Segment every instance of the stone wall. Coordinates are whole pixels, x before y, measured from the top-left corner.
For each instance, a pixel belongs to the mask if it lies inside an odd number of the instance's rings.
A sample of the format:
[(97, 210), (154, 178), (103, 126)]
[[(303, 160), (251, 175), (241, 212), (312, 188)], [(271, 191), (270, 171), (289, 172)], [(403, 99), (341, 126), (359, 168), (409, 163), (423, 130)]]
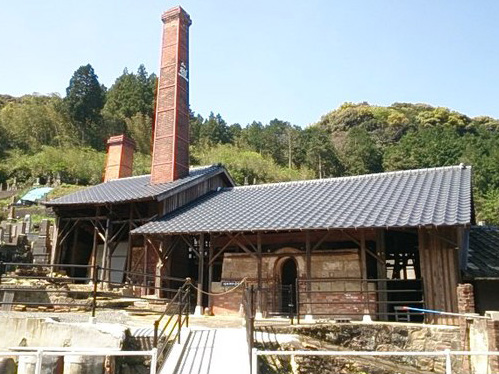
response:
[[(458, 350), (460, 346), (459, 328), (448, 326), (429, 326), (410, 324), (376, 323), (371, 324), (350, 323), (346, 324), (328, 324), (279, 328), (275, 332), (297, 334), (299, 338), (299, 343), (282, 344), (280, 349), (303, 350), (348, 350), (371, 351), (442, 351), (446, 349)], [(403, 356), (390, 358), (386, 357), (375, 358), (371, 357), (350, 359), (346, 358), (330, 358), (314, 356), (294, 356), (290, 363), (294, 373), (337, 373), (354, 374), (367, 373), (371, 374), (422, 373), (445, 373), (445, 358)], [(453, 357), (453, 374), (464, 374), (461, 365), (461, 359)]]

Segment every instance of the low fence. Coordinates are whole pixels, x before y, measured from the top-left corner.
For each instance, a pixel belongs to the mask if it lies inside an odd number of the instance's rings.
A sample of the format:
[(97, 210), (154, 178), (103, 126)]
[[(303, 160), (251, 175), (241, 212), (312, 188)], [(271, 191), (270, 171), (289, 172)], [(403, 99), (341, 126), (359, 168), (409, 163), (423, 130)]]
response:
[(180, 343), (181, 339), (181, 332), (184, 325), (188, 328), (189, 321), (191, 286), (190, 278), (178, 289), (178, 290), (161, 315), (154, 323), (154, 331), (153, 346), (157, 349), (158, 365), (158, 370), (167, 358), (174, 343)]
[(248, 353), (250, 364), (252, 363), (251, 356), (253, 349), (254, 345), (255, 329), (255, 296), (256, 296), (253, 284), (251, 286), (244, 289), (243, 294), (243, 306), (245, 322), (246, 333), (246, 337), (248, 348)]
[(447, 349), (442, 351), (423, 352), (419, 351), (335, 351), (307, 351), (303, 350), (289, 351), (261, 351), (253, 348), (252, 356), (251, 374), (258, 374), (258, 356), (318, 356), (341, 357), (389, 357), (402, 356), (443, 357), (445, 360), (445, 374), (453, 374), (452, 365), (452, 356), (492, 356), (499, 357), (499, 351), (452, 351)]
[[(21, 263), (0, 263), (0, 291), (4, 294), (0, 301), (3, 310), (12, 305), (21, 305), (27, 308), (36, 307), (51, 310), (75, 307), (90, 311), (93, 317), (99, 307), (98, 298), (141, 300), (151, 302), (150, 293), (157, 295), (156, 300), (167, 302), (177, 294), (179, 287), (183, 287), (187, 279), (146, 274), (96, 266), (60, 264), (47, 265), (43, 264)], [(109, 280), (113, 273), (119, 273), (124, 283)], [(15, 293), (28, 295), (25, 300), (14, 300)], [(122, 295), (112, 290), (117, 289), (124, 289), (128, 289), (128, 293)], [(63, 273), (68, 274), (82, 274), (77, 276), (60, 275)], [(21, 281), (27, 281), (24, 286)], [(38, 297), (33, 296), (38, 293)]]
[(34, 374), (42, 374), (42, 363), (44, 357), (55, 357), (82, 356), (100, 357), (104, 356), (115, 357), (136, 356), (149, 357), (151, 358), (149, 374), (157, 374), (157, 349), (155, 348), (149, 351), (121, 351), (113, 349), (88, 349), (82, 350), (74, 349), (48, 348), (34, 349), (26, 348), (21, 351), (16, 350), (0, 352), (0, 357), (36, 357), (34, 370)]
[(403, 309), (407, 306), (419, 308), (424, 307), (423, 293), (421, 280), (366, 279), (343, 278), (343, 279), (322, 278), (318, 279), (297, 279), (295, 288), (296, 292), (296, 314), (298, 318), (304, 315), (312, 315), (316, 317), (351, 318), (358, 319), (367, 313), (375, 320), (386, 320), (417, 322), (423, 322), (423, 313)]

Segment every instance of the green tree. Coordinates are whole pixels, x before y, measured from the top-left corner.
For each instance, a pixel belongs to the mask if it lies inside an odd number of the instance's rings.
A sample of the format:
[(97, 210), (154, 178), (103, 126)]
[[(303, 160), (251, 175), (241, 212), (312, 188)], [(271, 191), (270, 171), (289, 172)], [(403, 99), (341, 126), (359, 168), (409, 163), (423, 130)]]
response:
[(9, 102), (0, 111), (0, 123), (4, 129), (4, 136), (8, 141), (12, 147), (17, 147), (25, 150), (34, 152), (38, 150), (44, 145), (53, 145), (60, 146), (73, 144), (72, 137), (74, 130), (61, 108), (62, 104), (62, 99), (55, 95), (50, 96), (30, 95), (26, 95), (18, 100)]
[(343, 161), (346, 167), (346, 171), (348, 175), (357, 175), (362, 174), (375, 173), (383, 171), (382, 160), (382, 151), (372, 138), (366, 129), (353, 127), (349, 131), (347, 137), (345, 148), (345, 152), (343, 157)]
[(298, 170), (281, 167), (274, 162), (271, 158), (262, 155), (254, 151), (241, 149), (235, 146), (228, 144), (220, 144), (208, 149), (204, 148), (198, 150), (196, 157), (200, 164), (204, 164), (221, 163), (225, 165), (237, 184), (247, 184), (287, 181), (302, 179), (309, 179), (313, 177), (313, 172), (305, 168)]
[(453, 165), (459, 164), (462, 160), (464, 147), (464, 143), (457, 129), (448, 127), (427, 127), (408, 133), (397, 143), (387, 148), (385, 152), (383, 164), (386, 170), (398, 170), (424, 168)]
[(232, 142), (231, 135), (229, 128), (226, 123), (223, 119), (220, 114), (215, 115), (211, 112), (207, 120), (206, 119), (200, 128), (199, 133), (199, 138), (201, 143), (206, 145), (227, 144)]
[(156, 82), (156, 75), (148, 75), (144, 65), (140, 65), (138, 69), (137, 74), (131, 73), (125, 68), (121, 76), (117, 78), (115, 82), (107, 92), (106, 103), (103, 110), (113, 116), (124, 119), (131, 118), (138, 113), (149, 116), (151, 118), (153, 117), (154, 103), (154, 97)]
[(302, 139), (305, 166), (314, 171), (317, 178), (340, 176), (345, 172), (344, 167), (340, 160), (337, 152), (331, 140), (330, 134), (322, 128), (318, 126), (310, 126), (304, 130), (302, 134), (303, 140)]
[(88, 64), (77, 69), (73, 75), (66, 90), (65, 104), (70, 118), (79, 130), (82, 144), (89, 144), (97, 148), (103, 148), (103, 140), (101, 136), (101, 111), (105, 102), (105, 88), (100, 84), (92, 66)]

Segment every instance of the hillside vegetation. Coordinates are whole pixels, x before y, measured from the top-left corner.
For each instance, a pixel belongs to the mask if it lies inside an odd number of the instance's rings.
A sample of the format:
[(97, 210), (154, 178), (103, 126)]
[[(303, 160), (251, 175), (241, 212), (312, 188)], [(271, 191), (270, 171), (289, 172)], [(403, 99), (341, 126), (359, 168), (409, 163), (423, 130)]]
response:
[[(258, 183), (364, 174), (386, 171), (454, 165), (461, 163), (472, 165), (474, 169), (474, 197), (478, 219), (499, 225), (499, 120), (485, 116), (472, 118), (449, 109), (422, 104), (396, 103), (388, 107), (374, 106), (367, 103), (346, 103), (325, 115), (317, 123), (305, 128), (275, 118), (267, 123), (227, 124), (220, 114), (211, 113), (205, 118), (191, 111), (191, 164), (224, 163), (238, 184)], [(71, 78), (64, 98), (54, 95), (26, 95), (19, 98), (0, 94), (0, 182), (30, 183), (39, 177), (43, 181), (58, 178), (64, 183), (86, 185), (102, 181), (106, 139), (111, 135), (125, 133), (134, 139), (137, 145), (134, 169), (136, 175), (149, 173), (152, 123), (156, 78), (141, 65), (135, 73), (124, 71), (109, 89), (100, 84), (92, 66), (86, 65), (77, 69)]]

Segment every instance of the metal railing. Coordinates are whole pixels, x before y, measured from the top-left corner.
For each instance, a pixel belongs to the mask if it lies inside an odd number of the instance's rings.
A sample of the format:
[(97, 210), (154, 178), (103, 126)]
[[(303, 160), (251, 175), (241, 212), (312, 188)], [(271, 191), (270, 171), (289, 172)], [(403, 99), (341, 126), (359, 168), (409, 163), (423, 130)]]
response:
[(57, 356), (110, 356), (114, 357), (137, 356), (150, 356), (151, 358), (149, 374), (157, 374), (157, 349), (155, 348), (149, 351), (122, 351), (115, 349), (93, 348), (85, 349), (76, 349), (70, 348), (65, 350), (64, 348), (25, 348), (21, 351), (0, 351), (0, 357), (36, 357), (36, 361), (34, 370), (34, 374), (42, 374), (42, 362), (44, 357)]
[(251, 356), (254, 345), (255, 319), (255, 293), (254, 286), (252, 285), (244, 289), (243, 294), (243, 304), (245, 323), (246, 333), (246, 337), (248, 348), (248, 356), (250, 363), (250, 367), (252, 361)]
[(168, 356), (174, 342), (181, 343), (181, 331), (184, 324), (187, 328), (189, 324), (189, 317), (191, 302), (190, 303), (191, 289), (191, 280), (187, 279), (184, 284), (180, 287), (175, 295), (166, 307), (164, 311), (158, 319), (154, 323), (154, 330), (153, 347), (158, 349), (158, 370), (160, 366)]
[(413, 322), (423, 322), (423, 314), (402, 308), (408, 306), (420, 308), (424, 306), (422, 280), (363, 279), (355, 278), (336, 279), (332, 278), (316, 278), (314, 279), (296, 279), (296, 312), (298, 323), (301, 316), (305, 315), (324, 316), (339, 318), (355, 318), (367, 314), (377, 320), (391, 320)]
[[(90, 312), (94, 318), (98, 307), (98, 298), (103, 297), (113, 299), (124, 298), (134, 300), (152, 301), (147, 293), (153, 292), (160, 295), (155, 300), (167, 302), (178, 292), (178, 286), (182, 287), (187, 279), (165, 276), (160, 276), (97, 266), (66, 264), (58, 264), (4, 263), (0, 262), (0, 290), (4, 292), (41, 293), (45, 298), (37, 301), (29, 300), (24, 301), (0, 299), (0, 305), (22, 305), (26, 307), (46, 307), (47, 311), (62, 307), (78, 307)], [(125, 287), (132, 289), (140, 289), (141, 295), (132, 294), (123, 295), (112, 291), (116, 288)], [(126, 283), (115, 282), (108, 280), (106, 275), (114, 272), (121, 274)], [(44, 281), (36, 287), (31, 284), (24, 287), (19, 284), (8, 282), (13, 280)], [(74, 298), (68, 297), (71, 301), (64, 302), (49, 297), (56, 294), (78, 296)], [(79, 272), (86, 275), (82, 276), (61, 276), (62, 271), (67, 274)], [(71, 288), (70, 285), (81, 285), (89, 284), (87, 290), (83, 287)], [(141, 284), (133, 278), (143, 280)]]
[(393, 357), (400, 356), (404, 357), (409, 356), (436, 357), (441, 357), (445, 358), (445, 374), (452, 374), (452, 356), (499, 356), (499, 351), (452, 351), (448, 349), (441, 351), (309, 351), (305, 350), (287, 351), (261, 351), (254, 348), (252, 351), (252, 357), (251, 374), (258, 374), (258, 356), (315, 356), (346, 357)]

